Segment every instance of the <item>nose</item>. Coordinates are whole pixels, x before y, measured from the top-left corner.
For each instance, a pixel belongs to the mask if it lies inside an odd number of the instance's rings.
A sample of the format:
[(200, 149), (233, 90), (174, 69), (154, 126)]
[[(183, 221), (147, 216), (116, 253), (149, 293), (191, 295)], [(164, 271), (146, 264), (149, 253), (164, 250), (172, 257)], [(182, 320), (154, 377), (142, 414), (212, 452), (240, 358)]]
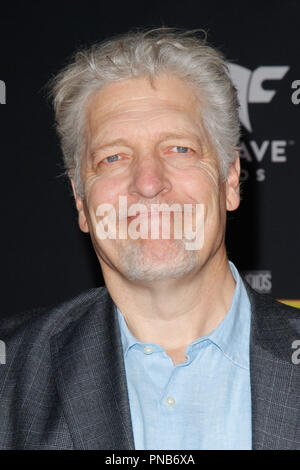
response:
[(140, 197), (149, 198), (154, 198), (160, 194), (168, 192), (171, 188), (171, 184), (167, 176), (163, 163), (158, 160), (155, 156), (145, 156), (138, 159), (135, 163), (129, 188), (129, 193), (138, 195)]

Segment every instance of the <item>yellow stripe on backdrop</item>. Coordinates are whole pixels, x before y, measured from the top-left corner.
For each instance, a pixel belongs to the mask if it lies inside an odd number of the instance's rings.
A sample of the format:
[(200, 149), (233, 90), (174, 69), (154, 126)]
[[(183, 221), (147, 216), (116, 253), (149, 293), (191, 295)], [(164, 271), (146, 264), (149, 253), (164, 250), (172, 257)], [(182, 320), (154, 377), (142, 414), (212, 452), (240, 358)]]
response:
[(277, 299), (281, 302), (287, 305), (289, 305), (300, 309), (300, 299)]

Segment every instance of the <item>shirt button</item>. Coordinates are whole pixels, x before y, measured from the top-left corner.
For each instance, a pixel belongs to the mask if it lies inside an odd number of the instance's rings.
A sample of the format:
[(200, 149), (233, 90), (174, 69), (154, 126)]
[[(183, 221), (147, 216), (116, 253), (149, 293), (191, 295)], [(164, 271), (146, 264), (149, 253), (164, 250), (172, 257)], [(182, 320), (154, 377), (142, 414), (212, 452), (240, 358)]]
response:
[(169, 396), (169, 397), (166, 398), (166, 401), (167, 405), (172, 406), (175, 404), (175, 400), (174, 398)]
[(154, 350), (153, 347), (149, 346), (145, 346), (143, 350), (144, 354), (148, 354), (146, 355), (152, 354)]

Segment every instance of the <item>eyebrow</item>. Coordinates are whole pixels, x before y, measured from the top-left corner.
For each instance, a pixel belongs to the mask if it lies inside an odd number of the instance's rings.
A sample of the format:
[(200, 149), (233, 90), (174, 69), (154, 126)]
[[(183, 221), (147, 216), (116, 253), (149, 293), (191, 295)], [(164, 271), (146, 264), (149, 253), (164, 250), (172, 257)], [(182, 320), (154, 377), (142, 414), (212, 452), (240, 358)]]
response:
[[(199, 145), (203, 145), (203, 141), (201, 141), (201, 137), (194, 133), (185, 134), (179, 133), (166, 133), (164, 132), (159, 134), (158, 139), (161, 142), (166, 140), (177, 139), (187, 139), (192, 137), (192, 138), (196, 140)], [(122, 145), (128, 147), (130, 147), (130, 145), (126, 139), (122, 138), (118, 138), (109, 142), (92, 147), (91, 151), (91, 155), (93, 156), (98, 152), (107, 148), (113, 147), (115, 146)]]
[(106, 143), (108, 144), (97, 145), (91, 148), (91, 155), (93, 155), (100, 150), (102, 150), (106, 148), (113, 147), (118, 145), (129, 146), (127, 141), (125, 140), (127, 139), (119, 138)]

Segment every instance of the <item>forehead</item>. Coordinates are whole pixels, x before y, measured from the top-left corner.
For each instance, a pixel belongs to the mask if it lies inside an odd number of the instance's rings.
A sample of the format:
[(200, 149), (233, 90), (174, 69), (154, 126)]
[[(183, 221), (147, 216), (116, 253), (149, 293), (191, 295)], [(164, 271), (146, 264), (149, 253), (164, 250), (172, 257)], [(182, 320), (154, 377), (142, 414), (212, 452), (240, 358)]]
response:
[(152, 84), (148, 78), (135, 78), (114, 83), (107, 85), (90, 97), (87, 110), (88, 126), (89, 134), (93, 136), (98, 133), (112, 135), (116, 129), (132, 127), (136, 129), (148, 127), (152, 129), (163, 126), (188, 127), (198, 127), (201, 123), (201, 116), (199, 110), (199, 100), (193, 87), (186, 83), (182, 79), (168, 75), (164, 75), (155, 78)]

